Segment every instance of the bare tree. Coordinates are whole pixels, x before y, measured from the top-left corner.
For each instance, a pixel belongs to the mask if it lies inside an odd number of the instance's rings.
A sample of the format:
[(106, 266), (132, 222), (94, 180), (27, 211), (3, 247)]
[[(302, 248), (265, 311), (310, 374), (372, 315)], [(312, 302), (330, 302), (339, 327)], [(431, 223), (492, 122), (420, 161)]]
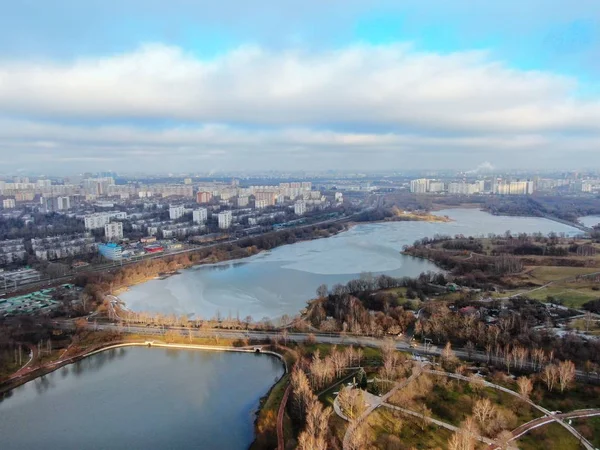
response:
[(340, 407), (346, 416), (351, 420), (357, 419), (365, 409), (365, 398), (363, 390), (345, 386), (340, 391), (338, 398), (338, 402)]
[(528, 399), (533, 389), (533, 384), (531, 380), (527, 377), (525, 376), (521, 376), (523, 377), (518, 378), (517, 383), (519, 389), (519, 393), (524, 397)]
[(502, 430), (496, 437), (495, 440), (501, 450), (509, 450), (515, 448), (511, 443), (513, 439), (513, 435), (510, 431), (506, 430)]
[(560, 387), (562, 393), (571, 383), (575, 379), (576, 371), (575, 366), (572, 361), (563, 361), (559, 363), (558, 368), (558, 379)]
[(474, 450), (477, 442), (476, 437), (478, 434), (478, 430), (473, 418), (469, 417), (461, 424), (461, 426), (450, 439), (448, 443), (448, 450)]
[(549, 391), (552, 391), (557, 380), (558, 374), (558, 369), (555, 365), (551, 364), (546, 366), (545, 365), (542, 377), (546, 384)]
[(324, 298), (328, 296), (328, 288), (326, 284), (321, 284), (317, 289), (316, 293), (318, 298)]
[(324, 408), (315, 396), (313, 396), (308, 406), (307, 413), (306, 426), (299, 436), (297, 450), (327, 450), (327, 440), (328, 420), (331, 413), (331, 408)]
[(361, 362), (364, 355), (364, 353), (362, 349), (360, 348), (358, 348), (355, 353), (357, 361), (359, 367), (361, 367)]
[(299, 417), (304, 418), (305, 417), (308, 405), (313, 395), (309, 381), (304, 371), (296, 366), (292, 371), (291, 376), (291, 383), (293, 395), (293, 407)]
[(496, 413), (496, 408), (494, 404), (487, 398), (483, 398), (476, 401), (473, 407), (473, 418), (478, 422), (482, 429), (488, 429), (492, 420)]
[(362, 450), (366, 448), (369, 441), (368, 434), (367, 426), (364, 422), (351, 427), (349, 430), (349, 435), (347, 443), (348, 450)]

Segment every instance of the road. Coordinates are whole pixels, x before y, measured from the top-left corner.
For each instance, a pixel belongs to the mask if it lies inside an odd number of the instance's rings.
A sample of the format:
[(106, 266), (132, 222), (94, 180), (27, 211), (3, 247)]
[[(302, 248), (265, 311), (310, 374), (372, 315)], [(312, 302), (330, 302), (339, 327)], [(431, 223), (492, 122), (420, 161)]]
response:
[[(166, 330), (174, 330), (183, 333), (191, 332), (193, 337), (217, 337), (225, 339), (252, 339), (256, 340), (277, 339), (281, 337), (281, 333), (277, 331), (235, 330), (213, 329), (199, 329), (180, 327), (150, 327), (137, 325), (102, 323), (88, 323), (88, 328), (138, 334), (163, 335)], [(288, 333), (287, 339), (293, 342), (304, 342), (311, 336), (315, 337), (317, 342), (326, 344), (363, 346), (376, 348), (382, 346), (382, 340), (377, 338), (361, 336), (317, 333)], [(396, 340), (395, 345), (397, 350), (424, 356), (441, 356), (443, 348), (418, 343)], [(452, 350), (457, 358), (487, 363), (491, 362), (499, 366), (503, 366), (503, 359), (488, 355), (479, 351), (469, 351), (459, 348)], [(70, 321), (56, 321), (56, 325), (72, 329), (75, 325)], [(585, 381), (590, 378), (582, 371), (576, 370), (578, 380)], [(534, 365), (530, 362), (524, 362), (522, 369), (534, 371)]]

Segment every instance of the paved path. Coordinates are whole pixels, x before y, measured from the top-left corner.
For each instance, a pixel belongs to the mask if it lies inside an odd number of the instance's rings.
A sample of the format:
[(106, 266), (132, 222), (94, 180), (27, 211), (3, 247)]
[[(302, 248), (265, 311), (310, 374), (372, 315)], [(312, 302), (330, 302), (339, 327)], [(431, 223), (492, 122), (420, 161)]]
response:
[(26, 343), (21, 343), (20, 345), (24, 346), (29, 348), (30, 352), (29, 360), (17, 371), (8, 379), (17, 378), (23, 375), (31, 370), (31, 365), (33, 361), (37, 359), (38, 355), (37, 347), (32, 344)]
[(343, 449), (346, 450), (349, 448), (349, 442), (352, 432), (378, 407), (383, 403), (385, 403), (397, 390), (406, 386), (416, 378), (421, 375), (423, 368), (419, 364), (409, 378), (400, 383), (398, 383), (387, 393), (381, 397), (378, 397), (380, 402), (376, 402), (368, 407), (354, 422), (350, 422), (343, 439)]
[(600, 409), (585, 409), (581, 410), (578, 410), (567, 413), (559, 414), (537, 418), (531, 421), (521, 425), (512, 431), (513, 437), (511, 440), (515, 440), (532, 430), (556, 421), (557, 418), (563, 420), (563, 419), (584, 418), (598, 416), (600, 416)]
[[(417, 412), (394, 405), (387, 403), (383, 403), (383, 406), (396, 410), (408, 415), (411, 415), (418, 418), (423, 419), (429, 422), (449, 430), (455, 432), (459, 431), (459, 428), (455, 426), (450, 424), (424, 415)], [(493, 440), (483, 436), (477, 434), (473, 434), (473, 437), (480, 441), (492, 446), (498, 446)]]
[(292, 387), (289, 383), (286, 389), (278, 411), (277, 422), (277, 430), (278, 446), (278, 450), (284, 450), (285, 448), (284, 436), (283, 427), (283, 419), (285, 412), (285, 408), (291, 392)]
[[(522, 396), (518, 393), (502, 386), (494, 384), (484, 380), (484, 385), (507, 393), (517, 397), (526, 402), (541, 412), (546, 416), (551, 417), (551, 421), (555, 421), (564, 427), (579, 440), (584, 447), (588, 450), (595, 450), (591, 443), (584, 437), (572, 426), (562, 420), (561, 415), (555, 415), (547, 409), (535, 403), (528, 398)], [(432, 370), (425, 371), (432, 374), (449, 377), (466, 381), (469, 381), (469, 378), (462, 375)]]

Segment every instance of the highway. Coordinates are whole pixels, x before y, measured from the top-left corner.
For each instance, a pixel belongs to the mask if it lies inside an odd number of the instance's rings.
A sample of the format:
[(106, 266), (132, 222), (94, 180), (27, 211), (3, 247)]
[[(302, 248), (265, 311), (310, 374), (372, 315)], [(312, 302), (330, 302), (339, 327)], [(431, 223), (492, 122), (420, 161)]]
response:
[[(168, 330), (174, 330), (186, 335), (191, 332), (192, 336), (205, 338), (216, 337), (224, 339), (249, 339), (256, 340), (281, 339), (282, 335), (280, 331), (235, 330), (186, 328), (182, 327), (158, 327), (122, 324), (98, 323), (88, 322), (87, 327), (97, 330), (107, 330), (135, 334), (141, 334), (161, 336)], [(316, 333), (296, 333), (288, 332), (286, 340), (298, 343), (306, 341), (310, 336), (314, 336), (316, 342), (335, 345), (352, 345), (376, 348), (382, 346), (383, 340), (372, 337), (364, 336)], [(441, 356), (443, 348), (428, 344), (424, 345), (413, 341), (395, 339), (395, 346), (397, 350), (420, 356)], [(491, 362), (501, 367), (503, 366), (503, 359), (488, 355), (479, 351), (469, 351), (461, 348), (457, 348), (452, 350), (458, 359), (487, 363)], [(589, 381), (589, 377), (581, 370), (576, 370), (577, 379), (583, 381)], [(534, 372), (534, 365), (528, 361), (523, 364), (523, 369)], [(66, 327), (73, 327), (72, 321), (59, 322)]]

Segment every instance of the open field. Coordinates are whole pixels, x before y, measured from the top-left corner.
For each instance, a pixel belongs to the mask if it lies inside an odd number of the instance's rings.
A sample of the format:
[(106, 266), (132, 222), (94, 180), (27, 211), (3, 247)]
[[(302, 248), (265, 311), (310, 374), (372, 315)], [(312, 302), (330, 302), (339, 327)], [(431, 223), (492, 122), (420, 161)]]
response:
[(434, 425), (425, 425), (423, 429), (421, 424), (416, 418), (404, 416), (400, 413), (387, 408), (380, 408), (370, 415), (367, 423), (371, 433), (372, 444), (377, 448), (393, 448), (401, 450), (418, 449), (426, 449), (447, 448), (447, 443), (453, 433), (448, 430)]
[(527, 297), (536, 300), (545, 301), (549, 300), (550, 297), (556, 301), (558, 301), (565, 306), (573, 308), (580, 308), (589, 301), (596, 299), (600, 297), (600, 292), (585, 288), (571, 288), (563, 286), (552, 285), (548, 287), (526, 294)]
[(580, 275), (585, 275), (593, 273), (600, 272), (600, 268), (594, 267), (581, 267), (559, 266), (537, 266), (535, 267), (528, 267), (526, 270), (529, 276), (544, 283), (565, 278), (571, 278)]
[(544, 386), (537, 384), (531, 398), (536, 403), (552, 411), (557, 411), (567, 412), (580, 409), (596, 408), (600, 408), (600, 386), (577, 383), (572, 389), (566, 390), (563, 394), (557, 390), (548, 392)]
[(562, 426), (557, 423), (553, 423), (534, 429), (516, 441), (520, 450), (547, 450), (551, 449), (570, 450), (579, 450), (584, 448), (579, 443), (577, 439)]
[(574, 425), (577, 430), (597, 448), (600, 448), (600, 417), (591, 417), (589, 418), (573, 420), (572, 424)]

